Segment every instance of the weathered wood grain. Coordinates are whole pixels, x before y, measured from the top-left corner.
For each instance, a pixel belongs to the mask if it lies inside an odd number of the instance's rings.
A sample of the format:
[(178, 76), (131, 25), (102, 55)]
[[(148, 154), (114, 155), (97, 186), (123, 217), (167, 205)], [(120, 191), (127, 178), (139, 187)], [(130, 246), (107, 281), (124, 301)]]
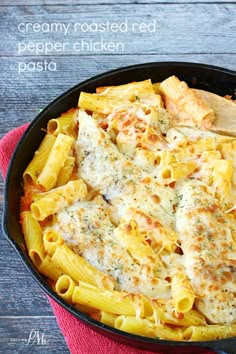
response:
[(235, 1), (225, 0), (165, 0), (161, 1), (155, 0), (151, 1), (151, 0), (111, 0), (113, 1), (105, 0), (98, 0), (100, 1), (92, 0), (81, 0), (83, 1), (70, 0), (65, 3), (65, 1), (61, 0), (15, 0), (11, 1), (11, 5), (9, 3), (7, 0), (2, 0), (0, 6), (18, 6), (24, 5), (31, 6), (39, 6), (48, 5), (52, 6), (63, 5), (88, 5), (92, 6), (96, 5), (113, 4), (111, 5), (120, 4), (132, 4), (136, 5), (143, 4), (150, 4), (152, 5), (156, 3), (174, 3), (178, 4), (187, 3), (232, 3)]
[[(130, 4), (109, 6), (110, 5), (96, 5), (92, 6), (86, 5), (62, 6), (23, 6), (2, 8), (1, 17), (0, 32), (4, 39), (0, 47), (0, 52), (6, 56), (19, 55), (34, 55), (32, 50), (22, 52), (18, 50), (20, 42), (65, 42), (64, 50), (55, 49), (45, 55), (60, 56), (66, 54), (94, 55), (98, 56), (102, 54), (171, 54), (199, 54), (236, 53), (235, 40), (235, 28), (236, 8), (235, 4), (205, 4), (201, 3), (191, 4), (144, 4), (134, 5)], [(119, 24), (123, 23), (127, 20), (127, 32), (88, 32), (74, 31), (74, 23), (100, 23), (106, 21)], [(31, 32), (23, 33), (18, 30), (18, 25), (23, 22), (32, 23), (61, 23), (70, 24), (69, 30), (66, 36), (60, 30), (53, 33)], [(88, 48), (85, 44), (82, 51), (78, 46), (72, 47), (76, 43), (80, 43), (82, 39), (87, 42), (92, 41), (97, 43), (102, 40), (106, 43), (115, 42), (115, 49), (94, 47)], [(144, 22), (149, 24), (155, 20), (156, 28), (155, 32), (133, 33), (131, 24)], [(38, 51), (37, 56), (44, 55), (42, 51)], [(116, 47), (117, 43), (121, 44)]]
[(20, 259), (15, 253), (15, 252), (10, 246), (8, 242), (2, 236), (0, 239), (0, 261), (1, 277), (0, 284), (1, 282), (0, 293), (0, 316), (9, 316), (13, 314), (22, 316), (39, 315), (52, 315), (52, 311), (50, 307), (45, 293), (34, 280)]
[(57, 326), (55, 316), (41, 317), (13, 317), (0, 317), (0, 352), (7, 354), (23, 353), (44, 354), (65, 354), (69, 353), (64, 339), (60, 331)]
[[(179, 4), (184, 3), (234, 3), (234, 1), (226, 0), (166, 0), (162, 1), (154, 0), (155, 1), (147, 0), (111, 0), (113, 1), (105, 0), (80, 0), (82, 1), (71, 0), (67, 1), (66, 4), (64, 0), (13, 0), (12, 2), (11, 0), (11, 5), (63, 5), (82, 5), (87, 4), (92, 6), (100, 4), (107, 4), (111, 5), (118, 4), (143, 4), (143, 3), (152, 5), (156, 3), (175, 3)], [(1, 6), (5, 5), (9, 5), (9, 1), (7, 0), (2, 0), (1, 2)]]

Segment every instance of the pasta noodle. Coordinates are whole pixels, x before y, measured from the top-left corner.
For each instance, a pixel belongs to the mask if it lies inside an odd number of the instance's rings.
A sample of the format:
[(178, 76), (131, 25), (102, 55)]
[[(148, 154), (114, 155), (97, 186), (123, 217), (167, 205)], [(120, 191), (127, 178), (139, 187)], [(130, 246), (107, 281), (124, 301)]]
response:
[(174, 306), (176, 311), (180, 313), (185, 313), (192, 309), (194, 303), (195, 297), (193, 289), (186, 274), (185, 273), (181, 267), (174, 269), (172, 276), (171, 284), (172, 294)]
[[(160, 90), (165, 96), (168, 100), (168, 102), (176, 104), (177, 109), (187, 114), (191, 117), (190, 120), (190, 124), (197, 124), (197, 126), (209, 128), (211, 124), (215, 118), (213, 109), (211, 109), (205, 101), (199, 97), (196, 92), (190, 89), (185, 82), (181, 82), (177, 77), (172, 76), (164, 80), (160, 85)], [(181, 117), (179, 116), (174, 119), (179, 120), (178, 124), (183, 124), (183, 122), (189, 121), (188, 117)], [(169, 104), (166, 105), (169, 106)]]
[(50, 256), (48, 255), (46, 255), (46, 256), (42, 261), (39, 267), (38, 268), (40, 272), (41, 273), (48, 278), (56, 282), (61, 275), (62, 277), (63, 272), (62, 269), (55, 265)]
[(71, 135), (75, 137), (76, 137), (76, 130), (78, 109), (72, 109), (67, 112), (62, 114), (59, 118), (56, 118), (49, 120), (47, 127), (48, 132), (56, 136), (60, 133)]
[(35, 265), (38, 267), (41, 265), (45, 256), (45, 251), (43, 243), (42, 231), (39, 224), (30, 211), (26, 211), (21, 213), (21, 218), (22, 228), (24, 233), (26, 245), (28, 250), (29, 250), (29, 255)]
[(112, 279), (99, 271), (91, 265), (83, 258), (73, 252), (70, 248), (65, 245), (60, 245), (60, 247), (57, 247), (52, 257), (53, 262), (59, 267), (67, 274), (76, 281), (86, 281), (91, 284), (110, 289), (113, 288), (113, 283)]
[(33, 197), (35, 200), (31, 205), (31, 210), (34, 217), (38, 220), (44, 220), (48, 216), (57, 212), (67, 206), (80, 199), (84, 199), (87, 194), (87, 186), (82, 180), (78, 179), (79, 180), (70, 181), (65, 185), (58, 187), (47, 192), (34, 195)]
[(181, 340), (183, 336), (182, 335), (182, 331), (179, 329), (174, 329), (170, 327), (159, 324), (156, 325), (147, 320), (130, 316), (125, 316), (123, 315), (118, 317), (115, 321), (115, 328), (119, 329), (126, 332), (141, 335), (146, 335), (147, 337), (156, 338), (168, 339), (175, 340)]
[(46, 134), (46, 135), (43, 140), (39, 147), (39, 148), (35, 153), (33, 158), (28, 166), (24, 172), (23, 177), (25, 183), (29, 183), (36, 182), (37, 179), (45, 164), (49, 154), (55, 142), (56, 138), (50, 134)]
[(143, 304), (140, 298), (131, 294), (123, 293), (115, 291), (98, 288), (86, 283), (80, 282), (79, 281), (79, 285), (75, 287), (73, 294), (72, 301), (75, 303), (79, 303), (85, 305), (89, 305), (99, 310), (117, 314), (135, 315), (140, 312), (142, 316), (144, 315), (143, 310)]
[(46, 191), (50, 190), (55, 186), (60, 170), (63, 166), (68, 156), (74, 140), (73, 138), (64, 134), (59, 133), (51, 150), (43, 168), (36, 181), (36, 183), (43, 186)]

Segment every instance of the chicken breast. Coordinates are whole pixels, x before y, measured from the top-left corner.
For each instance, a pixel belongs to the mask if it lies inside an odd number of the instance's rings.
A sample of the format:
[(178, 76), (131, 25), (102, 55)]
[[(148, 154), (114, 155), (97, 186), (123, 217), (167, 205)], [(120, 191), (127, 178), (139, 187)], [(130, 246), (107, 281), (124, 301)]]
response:
[(210, 191), (210, 188), (196, 180), (184, 182), (181, 188), (179, 188), (179, 196), (180, 202), (176, 214), (176, 229), (179, 233), (183, 252), (184, 265), (197, 297), (195, 302), (198, 310), (204, 314), (208, 319), (212, 323), (230, 324), (236, 322), (236, 247), (232, 235), (234, 231), (234, 227), (232, 221), (226, 213), (221, 209), (218, 201)]
[(137, 166), (130, 160), (118, 151), (117, 147), (111, 142), (109, 135), (100, 128), (95, 120), (84, 112), (80, 110), (79, 119), (79, 133), (76, 147), (79, 169), (79, 175), (92, 187), (103, 195), (112, 204), (114, 219), (118, 222), (125, 212), (130, 207), (134, 207), (142, 210), (151, 216), (155, 217), (164, 225), (174, 227), (175, 221), (173, 207), (176, 198), (175, 191), (171, 188), (166, 186), (164, 192), (162, 187), (146, 172)]

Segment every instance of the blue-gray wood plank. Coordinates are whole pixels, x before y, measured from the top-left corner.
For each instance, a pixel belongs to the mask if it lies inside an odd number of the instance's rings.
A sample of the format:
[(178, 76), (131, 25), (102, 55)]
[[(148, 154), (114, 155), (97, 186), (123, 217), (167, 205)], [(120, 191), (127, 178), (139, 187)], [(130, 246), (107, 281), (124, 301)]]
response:
[[(236, 54), (236, 30), (235, 25), (236, 1), (204, 0), (161, 1), (139, 0), (118, 0), (114, 1), (102, 0), (85, 0), (79, 1), (49, 0), (45, 1), (37, 0), (0, 0), (0, 56), (1, 86), (0, 138), (9, 130), (33, 119), (41, 108), (70, 87), (96, 74), (119, 67), (139, 63), (159, 61), (179, 61), (198, 62), (226, 67), (235, 70)], [(31, 277), (27, 270), (6, 240), (1, 231), (0, 236), (0, 353), (67, 353), (68, 349), (58, 327), (50, 306), (44, 293)], [(125, 17), (130, 22), (156, 20), (157, 32), (137, 35), (131, 32), (115, 36), (110, 33), (102, 36), (107, 40), (119, 40), (125, 43), (125, 51), (118, 53), (91, 52), (76, 53), (69, 48), (62, 53), (56, 53), (36, 56), (30, 53), (18, 53), (18, 41), (63, 41), (62, 34), (33, 33), (21, 34), (17, 28), (20, 22), (63, 22), (67, 23), (82, 22), (100, 22), (106, 20), (117, 22), (123, 21)], [(20, 61), (25, 62), (45, 60), (57, 62), (57, 71), (29, 72), (18, 73), (18, 65)], [(29, 348), (26, 344), (32, 330), (38, 332), (39, 338)], [(2, 215), (4, 183), (0, 180), (0, 213)], [(71, 43), (77, 40), (78, 34), (71, 33), (65, 38)], [(88, 33), (83, 35), (84, 39), (98, 38)], [(42, 342), (43, 333), (47, 341)]]
[(236, 1), (224, 0), (164, 0), (166, 1), (158, 0), (102, 0), (98, 1), (94, 0), (85, 0), (79, 1), (73, 0), (69, 0), (65, 2), (65, 0), (12, 0), (10, 4), (8, 0), (2, 0), (0, 6), (9, 5), (7, 6), (22, 5), (30, 5), (34, 6), (39, 5), (66, 5), (64, 6), (73, 5), (83, 5), (87, 4), (92, 6), (95, 5), (100, 5), (107, 4), (111, 5), (120, 4), (124, 5), (129, 4), (147, 4), (152, 5), (156, 3), (160, 4), (161, 3), (173, 3), (177, 4), (188, 3), (195, 3), (193, 4), (200, 3), (227, 3), (234, 4)]
[[(30, 57), (36, 54), (39, 57), (70, 55), (79, 56), (85, 55), (120, 54), (138, 55), (142, 53), (146, 55), (157, 54), (236, 54), (235, 36), (236, 30), (236, 6), (232, 4), (202, 4), (162, 4), (116, 5), (88, 5), (60, 6), (25, 6), (2, 8), (0, 28), (0, 33), (4, 35), (0, 50), (3, 56), (17, 56), (26, 55)], [(27, 32), (22, 32), (26, 29), (18, 24), (27, 23), (63, 23), (70, 26), (67, 35), (58, 28), (53, 32), (32, 31), (31, 26)], [(81, 31), (79, 26), (74, 26), (75, 23), (87, 24), (96, 23), (103, 23), (107, 21), (120, 25), (126, 22), (128, 27), (114, 33), (110, 30), (102, 32), (93, 27), (88, 33), (85, 27)], [(35, 53), (32, 48), (24, 51), (22, 42), (27, 43), (32, 42), (65, 42), (64, 50), (58, 48), (45, 54), (40, 49)], [(99, 41), (121, 43), (114, 51), (105, 49), (101, 52), (97, 47), (80, 50), (78, 45), (73, 49), (73, 44), (78, 43), (82, 38), (86, 41), (92, 40), (95, 42)], [(142, 22), (147, 24), (154, 23), (150, 30), (135, 32), (132, 27), (134, 23)]]

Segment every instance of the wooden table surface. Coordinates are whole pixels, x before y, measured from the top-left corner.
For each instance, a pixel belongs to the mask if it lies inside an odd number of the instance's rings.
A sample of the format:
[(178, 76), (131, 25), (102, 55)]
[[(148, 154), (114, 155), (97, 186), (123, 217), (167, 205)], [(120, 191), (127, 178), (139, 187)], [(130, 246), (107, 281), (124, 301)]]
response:
[[(36, 0), (0, 0), (0, 25), (1, 87), (0, 137), (10, 130), (33, 119), (40, 109), (72, 86), (90, 77), (108, 70), (137, 63), (160, 61), (189, 61), (216, 65), (235, 70), (236, 66), (236, 1), (200, 0), (163, 1), (137, 0), (98, 1), (92, 0), (75, 1), (53, 0), (44, 1)], [(6, 240), (1, 230), (0, 241), (0, 353), (69, 353), (64, 340), (58, 327), (50, 306), (44, 293), (31, 277), (27, 270)], [(104, 22), (115, 25), (106, 28), (105, 32), (99, 32), (96, 26)], [(1, 178), (0, 189), (1, 212), (3, 208), (4, 183)], [(26, 342), (33, 334), (38, 335), (40, 340), (36, 340), (27, 347)], [(48, 27), (53, 23), (58, 23), (57, 27)], [(41, 340), (44, 333), (46, 340)]]

